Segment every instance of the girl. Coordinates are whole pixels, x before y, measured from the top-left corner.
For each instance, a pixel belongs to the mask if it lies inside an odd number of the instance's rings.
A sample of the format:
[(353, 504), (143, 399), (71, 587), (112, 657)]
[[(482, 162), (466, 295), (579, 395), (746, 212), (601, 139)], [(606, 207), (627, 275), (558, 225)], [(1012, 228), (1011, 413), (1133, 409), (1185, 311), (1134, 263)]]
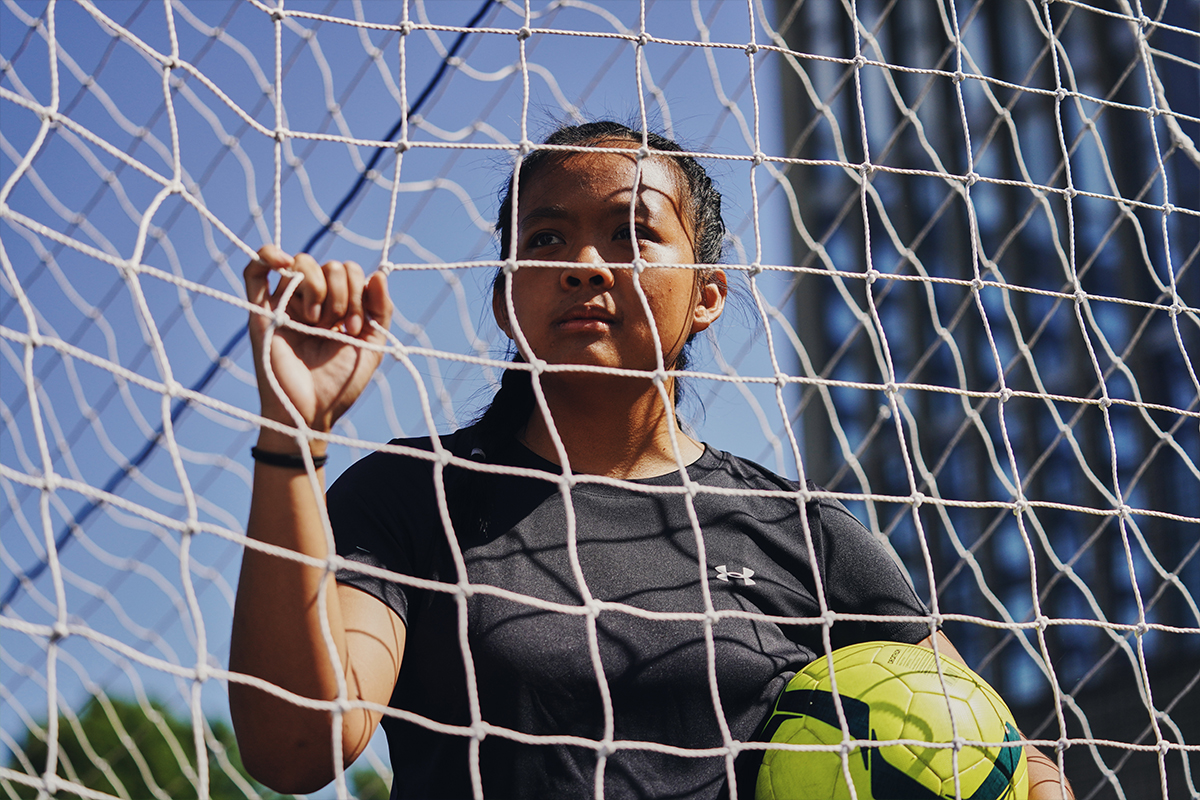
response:
[[(244, 683), (230, 683), (233, 717), (244, 762), (254, 775), (279, 792), (313, 792), (361, 753), (382, 718), (395, 772), (392, 797), (470, 797), (478, 785), (487, 797), (657, 797), (726, 797), (733, 781), (741, 798), (752, 798), (757, 750), (738, 754), (732, 743), (752, 740), (790, 676), (831, 646), (881, 639), (932, 645), (927, 611), (891, 558), (842, 506), (829, 500), (800, 501), (799, 487), (751, 463), (705, 446), (680, 430), (674, 414), (678, 387), (668, 372), (684, 369), (688, 344), (721, 316), (727, 295), (726, 275), (717, 267), (724, 235), (719, 196), (702, 167), (669, 140), (621, 126), (604, 121), (560, 129), (545, 144), (597, 148), (586, 152), (542, 148), (529, 155), (503, 198), (497, 226), (502, 252), (520, 265), (495, 279), (492, 310), (519, 353), (479, 423), (446, 437), (395, 441), (396, 452), (372, 454), (350, 468), (322, 498), (314, 493), (295, 437), (263, 427), (258, 444), (248, 536), (319, 559), (328, 558), (321, 505), (325, 501), (339, 556), (408, 577), (389, 581), (348, 568), (336, 574), (252, 549), (245, 553), (235, 611), (230, 668), (292, 692), (287, 698)], [(325, 432), (352, 405), (381, 358), (377, 351), (281, 328), (270, 341), (270, 368), (286, 400), (274, 391), (263, 369), (266, 313), (250, 317), (264, 418), (291, 425), (289, 403), (316, 432)], [(267, 288), (271, 270), (294, 269), (304, 278), (286, 306), (291, 318), (381, 346), (392, 309), (382, 272), (366, 280), (357, 264), (316, 261), (265, 247), (245, 272), (249, 300), (271, 313), (283, 297)], [(347, 704), (336, 732), (329, 712), (305, 707), (297, 698), (335, 699), (343, 679)], [(1058, 792), (1055, 765), (1030, 748), (1032, 782)], [(321, 479), (325, 441), (307, 444)], [(538, 365), (543, 412), (527, 363)], [(958, 656), (943, 636), (938, 649)]]

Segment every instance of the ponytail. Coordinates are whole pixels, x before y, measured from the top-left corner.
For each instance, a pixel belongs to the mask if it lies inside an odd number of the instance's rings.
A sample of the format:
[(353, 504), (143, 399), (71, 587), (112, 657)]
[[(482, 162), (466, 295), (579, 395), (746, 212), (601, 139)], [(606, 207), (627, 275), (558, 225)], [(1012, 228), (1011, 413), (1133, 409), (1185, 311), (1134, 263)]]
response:
[[(509, 439), (514, 439), (527, 424), (536, 406), (531, 373), (520, 369), (504, 369), (500, 387), (487, 410), (476, 422), (475, 429), (479, 439), (478, 446), (486, 453), (496, 449)], [(518, 354), (512, 358), (513, 363), (526, 363), (522, 355)]]

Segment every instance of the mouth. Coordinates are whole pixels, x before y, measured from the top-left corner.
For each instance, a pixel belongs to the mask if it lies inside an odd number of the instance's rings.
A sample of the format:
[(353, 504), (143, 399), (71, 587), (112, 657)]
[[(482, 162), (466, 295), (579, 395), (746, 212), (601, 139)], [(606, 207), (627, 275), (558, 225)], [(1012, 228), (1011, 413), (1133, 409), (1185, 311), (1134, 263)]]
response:
[(616, 316), (602, 307), (586, 305), (579, 305), (571, 308), (557, 320), (556, 325), (560, 329), (570, 331), (597, 331), (606, 330), (615, 322)]

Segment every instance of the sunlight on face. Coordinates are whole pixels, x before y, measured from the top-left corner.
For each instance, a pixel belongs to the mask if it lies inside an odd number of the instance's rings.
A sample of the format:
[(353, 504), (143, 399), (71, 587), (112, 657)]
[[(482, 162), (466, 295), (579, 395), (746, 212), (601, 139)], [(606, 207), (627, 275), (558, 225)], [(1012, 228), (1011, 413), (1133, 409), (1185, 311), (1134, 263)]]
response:
[[(708, 327), (719, 315), (725, 295), (708, 284), (700, 287), (697, 269), (652, 267), (635, 276), (631, 263), (638, 256), (649, 264), (694, 264), (693, 235), (684, 180), (668, 157), (645, 158), (639, 179), (635, 154), (588, 153), (569, 155), (549, 161), (523, 180), (519, 194), (516, 254), (519, 260), (571, 262), (569, 267), (522, 266), (512, 276), (512, 303), (517, 325), (510, 319), (503, 281), (499, 284), (493, 301), (498, 323), (512, 339), (518, 325), (535, 356), (552, 364), (581, 364), (653, 371), (659, 365), (653, 334), (657, 331), (662, 347), (663, 364), (670, 369), (690, 336)], [(597, 142), (601, 146), (637, 148), (633, 141)], [(637, 295), (639, 284), (646, 301)]]

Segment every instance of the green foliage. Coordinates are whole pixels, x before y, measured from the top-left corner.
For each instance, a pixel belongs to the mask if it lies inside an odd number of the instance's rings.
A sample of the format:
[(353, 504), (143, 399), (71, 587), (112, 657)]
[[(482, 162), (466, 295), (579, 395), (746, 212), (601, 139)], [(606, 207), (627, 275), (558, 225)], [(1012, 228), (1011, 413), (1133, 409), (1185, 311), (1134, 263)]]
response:
[(353, 771), (348, 775), (354, 796), (358, 800), (389, 800), (390, 794), (390, 788), (386, 781), (372, 769), (364, 768)]
[[(84, 787), (119, 797), (140, 800), (159, 797), (171, 800), (199, 800), (193, 727), (190, 717), (174, 715), (161, 702), (151, 701), (149, 712), (135, 701), (92, 697), (77, 714), (77, 726), (61, 713), (58, 720), (58, 775)], [(267, 789), (245, 774), (231, 727), (223, 721), (209, 719), (210, 736), (206, 741), (209, 781), (208, 797), (212, 800), (247, 800), (251, 797), (278, 800), (283, 797)], [(360, 768), (347, 775), (357, 800), (388, 800), (389, 786), (373, 770)], [(48, 747), (45, 740), (29, 731), (18, 746), (37, 775), (45, 769)], [(38, 795), (35, 788), (0, 779), (0, 796), (31, 800)], [(7, 764), (10, 769), (28, 773), (29, 768), (14, 753)], [(59, 790), (57, 797), (76, 796), (68, 790)]]

